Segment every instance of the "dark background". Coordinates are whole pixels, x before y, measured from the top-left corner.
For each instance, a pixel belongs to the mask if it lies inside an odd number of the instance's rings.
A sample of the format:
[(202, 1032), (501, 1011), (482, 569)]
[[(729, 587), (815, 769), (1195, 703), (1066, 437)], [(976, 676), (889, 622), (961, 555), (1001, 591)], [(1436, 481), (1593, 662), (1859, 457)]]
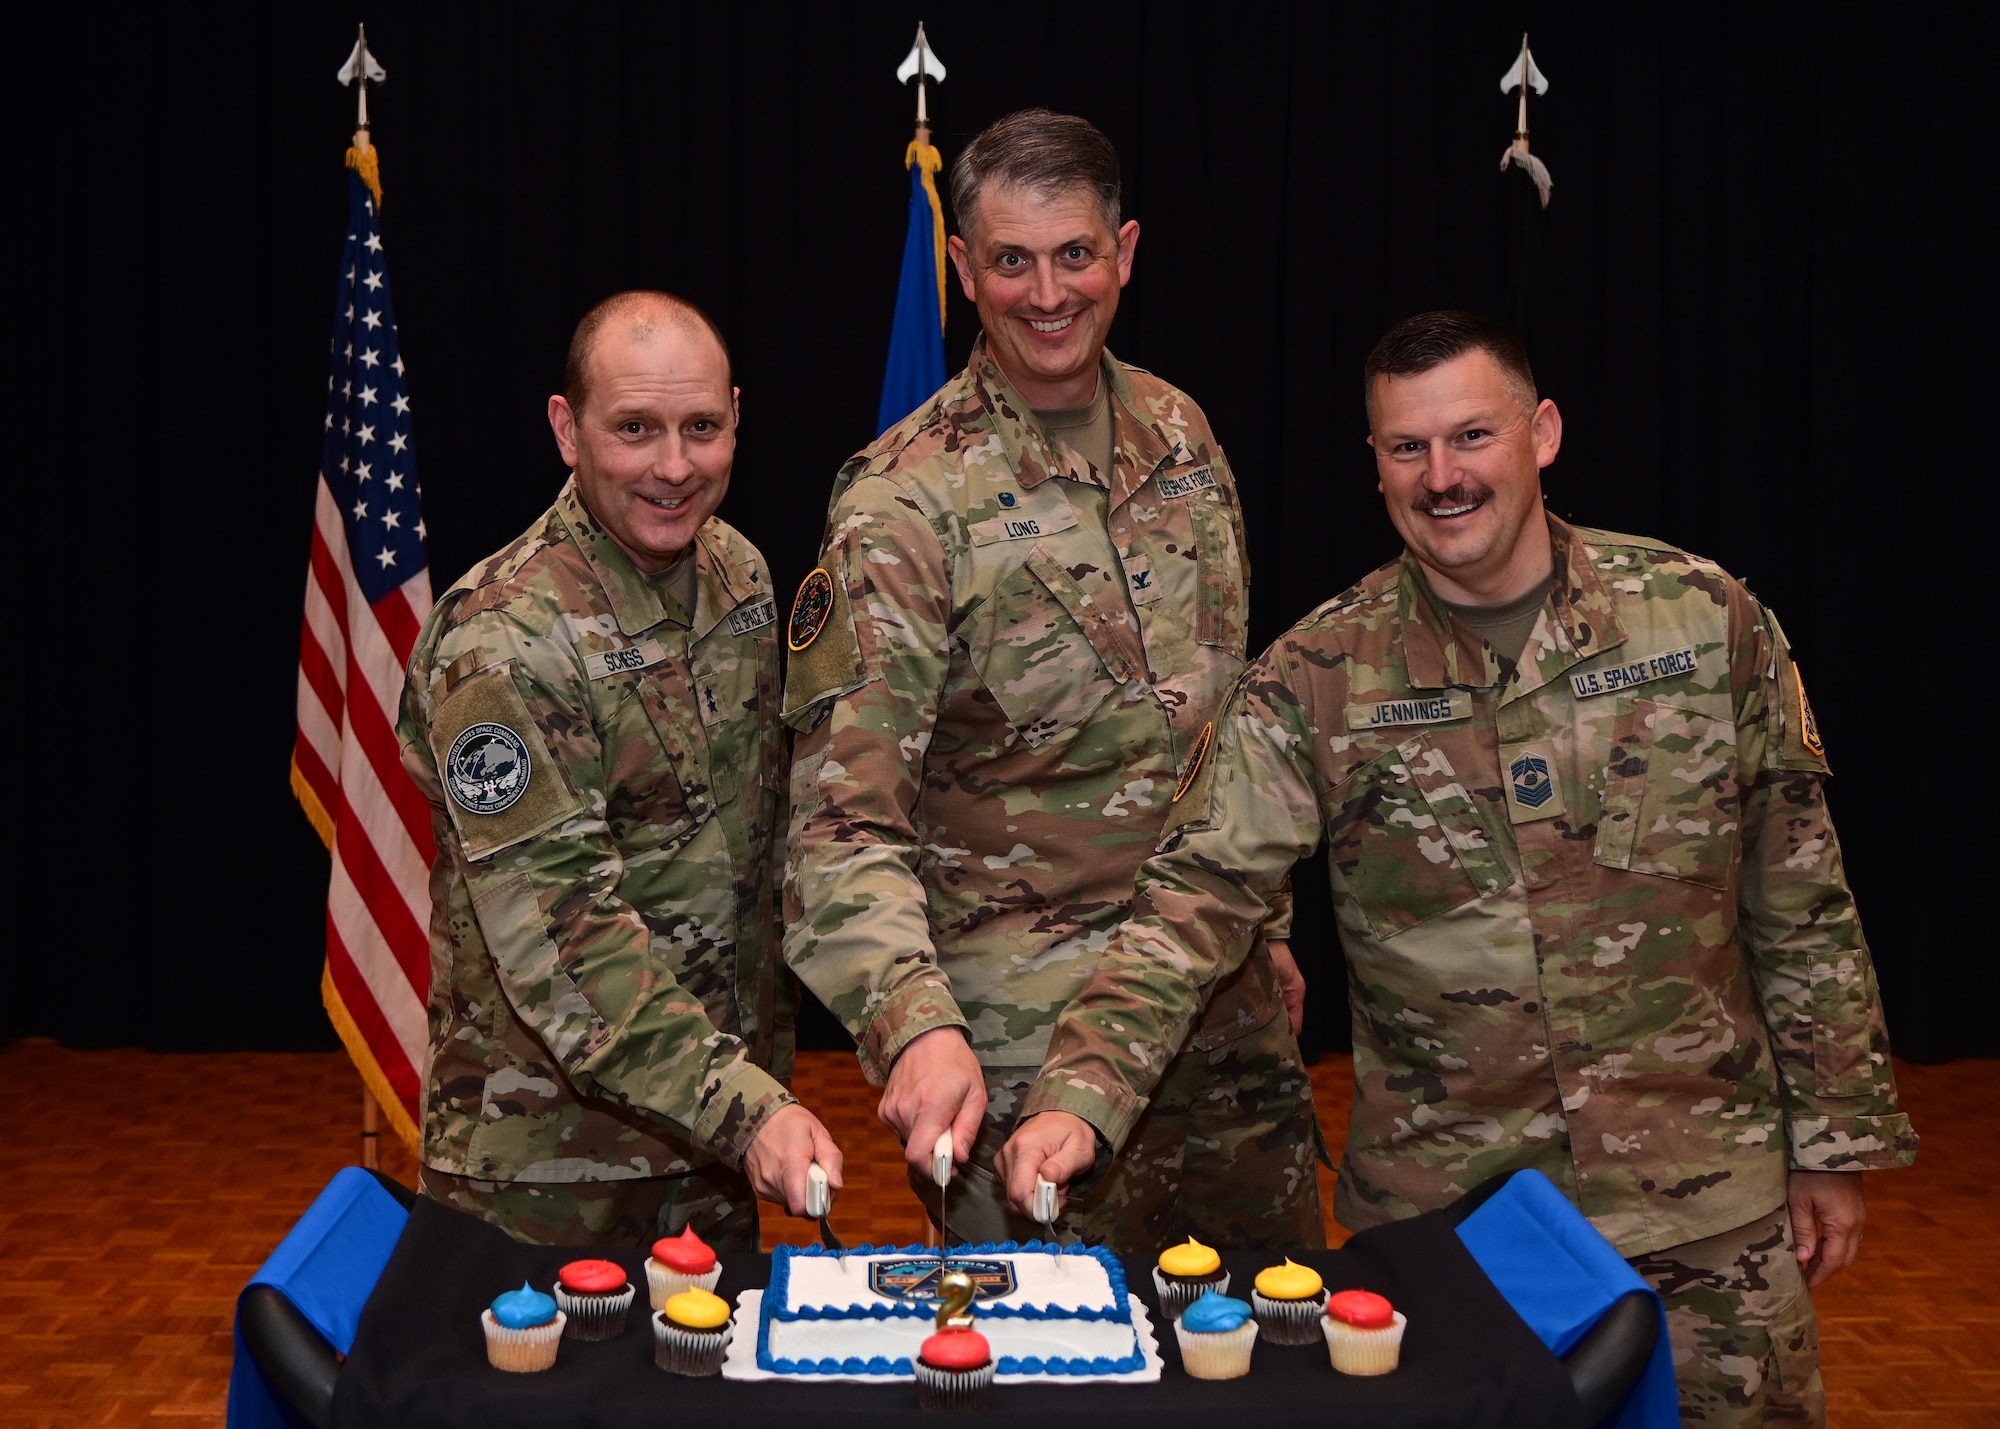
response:
[[(438, 589), (542, 511), (563, 476), (542, 413), (576, 317), (615, 288), (665, 285), (707, 306), (732, 340), (745, 420), (727, 516), (764, 548), (783, 586), (811, 564), (832, 472), (872, 431), (903, 236), (912, 93), (892, 79), (920, 13), (910, 6), (340, 6), (300, 3), (118, 20), (94, 10), (23, 36), (11, 170), (13, 477), (28, 603), (7, 713), (16, 766), (15, 927), (0, 953), (0, 1034), (179, 1049), (332, 1047), (318, 995), (326, 857), (287, 790), (297, 643), (354, 96), (332, 80), (363, 18), (390, 82), (370, 96), (385, 185), (384, 226)], [(1567, 437), (1560, 464), (1579, 520), (1678, 542), (1742, 575), (1785, 618), (1838, 772), (1832, 796), (1900, 1052), (1929, 1059), (2000, 1051), (1992, 1000), (1993, 710), (1982, 621), (1992, 556), (1993, 129), (1973, 67), (1992, 49), (1953, 8), (1570, 5), (1016, 5), (924, 15), (950, 78), (930, 96), (946, 161), (988, 120), (1031, 103), (1084, 113), (1118, 144), (1142, 243), (1111, 344), (1201, 400), (1240, 474), (1256, 571), (1253, 648), (1395, 550), (1364, 445), (1358, 367), (1387, 324), (1424, 307), (1497, 308), (1503, 291), (1500, 157), (1515, 111), (1496, 86), (1527, 28), (1552, 89), (1531, 106), (1534, 146), (1556, 178), (1547, 224)], [(1309, 1043), (1346, 1045), (1339, 960), (1320, 874), (1303, 880), (1297, 946), (1314, 986)], [(960, 364), (977, 324), (953, 283), (947, 357)]]

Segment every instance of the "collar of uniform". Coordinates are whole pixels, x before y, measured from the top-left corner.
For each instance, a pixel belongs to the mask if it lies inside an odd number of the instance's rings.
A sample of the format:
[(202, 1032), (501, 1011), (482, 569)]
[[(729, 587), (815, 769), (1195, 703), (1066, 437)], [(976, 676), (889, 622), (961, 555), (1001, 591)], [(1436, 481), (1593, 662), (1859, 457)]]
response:
[[(1508, 697), (1539, 688), (1573, 665), (1623, 643), (1624, 634), (1608, 591), (1584, 555), (1572, 527), (1548, 514), (1554, 576), (1543, 620), (1531, 634)], [(1431, 588), (1419, 562), (1406, 547), (1401, 559), (1402, 573), (1398, 618), (1409, 681), (1413, 688), (1487, 688), (1498, 685), (1504, 676), (1499, 662), (1480, 637), (1453, 621), (1446, 607)]]
[(696, 605), (691, 633), (693, 639), (700, 640), (748, 599), (760, 593), (759, 576), (753, 564), (731, 562), (726, 543), (717, 532), (712, 518), (699, 531), (695, 542), (696, 570)]
[(572, 475), (555, 503), (559, 517), (604, 590), (623, 634), (633, 638), (668, 619), (668, 612), (656, 589), (585, 505)]
[(982, 333), (967, 362), (974, 398), (985, 410), (1020, 486), (1029, 491), (1050, 477), (1060, 477), (1113, 490), (1114, 504), (1139, 487), (1159, 466), (1179, 452), (1181, 444), (1135, 414), (1131, 384), (1108, 349), (1100, 356), (1100, 380), (1108, 383), (1113, 418), (1115, 474), (1094, 473), (1085, 465), (1071, 463), (1046, 433), (990, 355)]

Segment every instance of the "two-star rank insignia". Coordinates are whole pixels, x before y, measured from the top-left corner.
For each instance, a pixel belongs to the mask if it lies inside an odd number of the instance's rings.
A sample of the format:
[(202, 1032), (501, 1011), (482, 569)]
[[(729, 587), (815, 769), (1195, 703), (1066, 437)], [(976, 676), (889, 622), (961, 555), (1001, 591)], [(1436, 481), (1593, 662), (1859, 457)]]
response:
[(788, 646), (794, 652), (803, 651), (817, 639), (832, 611), (834, 600), (833, 579), (825, 568), (819, 566), (809, 573), (798, 590), (790, 616), (788, 630)]

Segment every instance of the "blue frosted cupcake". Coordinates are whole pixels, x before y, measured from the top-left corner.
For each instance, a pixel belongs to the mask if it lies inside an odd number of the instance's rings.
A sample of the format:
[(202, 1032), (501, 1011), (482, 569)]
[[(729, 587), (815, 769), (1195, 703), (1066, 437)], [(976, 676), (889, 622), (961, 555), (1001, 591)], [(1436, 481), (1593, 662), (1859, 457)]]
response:
[(1248, 1303), (1218, 1294), (1210, 1290), (1191, 1303), (1175, 1323), (1184, 1367), (1191, 1377), (1212, 1380), (1225, 1380), (1244, 1376), (1248, 1372), (1258, 1327)]
[(543, 1371), (553, 1366), (567, 1319), (551, 1296), (535, 1291), (525, 1282), (520, 1290), (500, 1294), (481, 1315), (489, 1362), (496, 1369), (515, 1373)]

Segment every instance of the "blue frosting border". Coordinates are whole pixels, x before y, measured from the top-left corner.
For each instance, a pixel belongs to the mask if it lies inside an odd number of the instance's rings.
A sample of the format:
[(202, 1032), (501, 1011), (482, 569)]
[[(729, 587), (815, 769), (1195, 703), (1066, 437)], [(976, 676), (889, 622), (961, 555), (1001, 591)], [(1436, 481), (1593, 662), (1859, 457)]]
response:
[[(768, 1346), (772, 1321), (928, 1319), (934, 1312), (906, 1301), (865, 1306), (788, 1308), (790, 1262), (795, 1258), (823, 1258), (840, 1254), (820, 1245), (776, 1247), (773, 1256), (771, 1277), (762, 1297), (757, 1342), (757, 1364), (768, 1372), (795, 1375), (913, 1375), (914, 1367), (910, 1357), (827, 1357), (812, 1361), (773, 1357)], [(1127, 1278), (1118, 1257), (1100, 1247), (1056, 1246), (1037, 1240), (1021, 1243), (1010, 1240), (954, 1247), (950, 1255), (1045, 1253), (1084, 1256), (1097, 1260), (1105, 1271), (1114, 1297), (1110, 1309), (1059, 1310), (1049, 1307), (992, 1305), (981, 1309), (981, 1317), (1003, 1319), (1131, 1322)], [(1143, 1367), (1145, 1360), (1134, 1326), (1133, 1352), (1125, 1357), (999, 1357), (996, 1373), (1088, 1377), (1132, 1372)], [(939, 1248), (913, 1244), (902, 1247), (863, 1245), (848, 1250), (847, 1255), (940, 1255)]]

